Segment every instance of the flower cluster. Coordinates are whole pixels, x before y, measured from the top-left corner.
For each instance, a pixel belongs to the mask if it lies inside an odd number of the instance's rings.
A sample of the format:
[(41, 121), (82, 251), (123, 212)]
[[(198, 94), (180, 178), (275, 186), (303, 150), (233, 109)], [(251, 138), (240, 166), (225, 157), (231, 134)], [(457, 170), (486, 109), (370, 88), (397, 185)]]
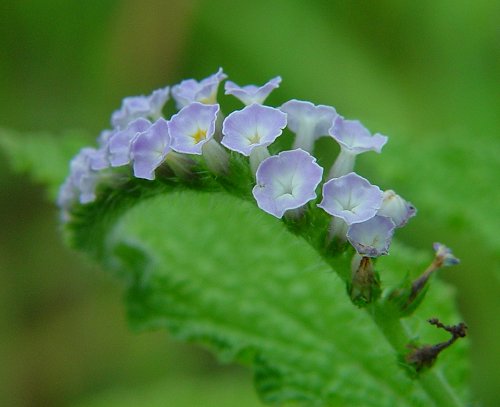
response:
[[(316, 105), (307, 101), (291, 100), (276, 108), (263, 104), (270, 93), (280, 85), (281, 77), (275, 77), (262, 86), (249, 85), (241, 86), (229, 81), (225, 82), (225, 94), (236, 97), (245, 107), (224, 116), (217, 100), (218, 87), (227, 77), (220, 68), (216, 73), (200, 81), (192, 79), (185, 80), (174, 86), (156, 90), (151, 95), (124, 98), (120, 108), (113, 113), (111, 119), (112, 128), (101, 133), (95, 148), (84, 147), (71, 162), (69, 176), (61, 188), (58, 201), (66, 219), (70, 218), (73, 205), (90, 203), (98, 197), (100, 184), (116, 175), (116, 167), (130, 168), (130, 176), (154, 181), (160, 166), (169, 167), (175, 175), (189, 170), (186, 165), (200, 159), (217, 178), (227, 176), (230, 171), (230, 157), (235, 154), (245, 156), (254, 177), (253, 196), (259, 208), (277, 218), (301, 216), (307, 208), (324, 211), (331, 217), (330, 238), (350, 243), (361, 257), (377, 257), (387, 253), (395, 229), (403, 226), (417, 212), (413, 206), (391, 190), (383, 191), (353, 171), (357, 154), (369, 151), (380, 153), (387, 140), (385, 136), (371, 133), (358, 121), (344, 119), (332, 106)], [(340, 152), (331, 169), (324, 171), (313, 156), (316, 140), (324, 135), (340, 145)], [(292, 149), (272, 155), (268, 149), (285, 130), (295, 136)], [(169, 118), (163, 116), (164, 107), (171, 97), (178, 111)]]

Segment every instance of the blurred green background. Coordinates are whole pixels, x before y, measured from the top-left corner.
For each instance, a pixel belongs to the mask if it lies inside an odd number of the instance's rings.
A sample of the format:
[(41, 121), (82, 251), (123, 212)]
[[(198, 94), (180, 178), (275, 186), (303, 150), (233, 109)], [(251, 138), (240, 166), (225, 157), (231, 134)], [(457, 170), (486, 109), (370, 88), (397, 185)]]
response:
[[(462, 259), (462, 265), (441, 275), (457, 287), (459, 306), (470, 329), (472, 378), (475, 400), (487, 405), (499, 405), (500, 332), (500, 229), (499, 48), (500, 3), (489, 0), (463, 1), (411, 1), (383, 0), (378, 2), (315, 0), (241, 1), (129, 0), (6, 0), (0, 6), (0, 126), (25, 132), (42, 131), (61, 133), (66, 129), (83, 129), (90, 134), (89, 143), (109, 124), (109, 116), (126, 95), (146, 94), (156, 88), (191, 77), (201, 79), (222, 66), (234, 82), (260, 84), (279, 73), (283, 78), (282, 87), (270, 97), (275, 104), (296, 98), (335, 106), (343, 116), (361, 119), (370, 129), (389, 135), (390, 141), (381, 157), (373, 154), (359, 161), (362, 172), (384, 188), (394, 188), (418, 207), (419, 215), (399, 235), (402, 240), (428, 251), (434, 239), (448, 243)], [(21, 175), (11, 173), (2, 154), (0, 180), (0, 406), (259, 406), (253, 391), (250, 372), (233, 366), (221, 366), (202, 349), (172, 341), (165, 332), (132, 333), (126, 325), (121, 288), (112, 278), (63, 245), (58, 233), (57, 209), (45, 198), (43, 188)]]

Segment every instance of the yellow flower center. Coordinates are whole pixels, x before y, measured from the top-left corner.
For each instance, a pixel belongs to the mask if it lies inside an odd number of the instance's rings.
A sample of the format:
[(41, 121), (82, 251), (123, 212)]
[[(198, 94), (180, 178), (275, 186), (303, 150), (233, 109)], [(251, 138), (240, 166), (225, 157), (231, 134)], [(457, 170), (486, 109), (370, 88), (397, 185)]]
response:
[(248, 139), (251, 145), (252, 144), (258, 144), (260, 141), (260, 136), (256, 131), (255, 134)]
[(206, 132), (208, 131), (199, 128), (198, 129), (192, 136), (195, 142), (195, 144), (199, 143), (200, 141), (205, 139), (206, 137)]
[(216, 95), (217, 94), (213, 93), (212, 94), (204, 98), (199, 99), (198, 101), (203, 104), (215, 104), (216, 102)]

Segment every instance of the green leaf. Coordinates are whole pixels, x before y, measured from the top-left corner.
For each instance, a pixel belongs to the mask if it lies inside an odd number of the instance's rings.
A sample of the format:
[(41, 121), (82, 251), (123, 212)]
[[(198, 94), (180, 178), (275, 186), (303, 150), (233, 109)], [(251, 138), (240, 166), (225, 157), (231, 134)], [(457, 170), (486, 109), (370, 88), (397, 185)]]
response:
[[(69, 239), (75, 247), (88, 253), (124, 281), (127, 289), (127, 307), (131, 323), (137, 330), (167, 328), (179, 339), (208, 346), (224, 362), (237, 362), (252, 367), (255, 373), (256, 387), (262, 399), (268, 403), (297, 402), (312, 405), (458, 405), (467, 398), (466, 341), (460, 341), (442, 354), (432, 370), (413, 380), (401, 365), (408, 343), (418, 341), (423, 344), (432, 344), (449, 339), (426, 323), (426, 319), (436, 316), (447, 323), (455, 323), (460, 319), (454, 307), (454, 295), (451, 288), (435, 280), (423, 304), (413, 316), (401, 323), (390, 308), (375, 305), (364, 310), (355, 308), (346, 294), (343, 279), (349, 273), (348, 266), (314, 250), (307, 242), (318, 248), (323, 232), (314, 231), (303, 239), (297, 235), (305, 225), (285, 224), (259, 210), (249, 197), (247, 184), (235, 185), (236, 179), (217, 179), (201, 171), (195, 182), (184, 183), (166, 177), (153, 182), (134, 179), (109, 187), (100, 187), (97, 202), (74, 208), (72, 221), (67, 228)], [(57, 140), (47, 135), (22, 137), (3, 131), (1, 143), (16, 169), (31, 173), (36, 180), (46, 183), (54, 195), (66, 171), (68, 157), (79, 149), (78, 136)], [(409, 273), (416, 275), (425, 265), (426, 255), (394, 243), (391, 255), (376, 263), (385, 289), (393, 288)], [(243, 178), (247, 177), (240, 162), (233, 160), (233, 168)], [(313, 214), (308, 219), (321, 228), (322, 218)]]
[[(304, 239), (296, 235), (304, 225), (284, 224), (259, 210), (249, 197), (233, 179), (215, 179), (201, 172), (202, 178), (188, 184), (167, 178), (151, 182), (136, 179), (100, 189), (96, 203), (76, 207), (67, 230), (69, 239), (75, 247), (88, 253), (123, 280), (127, 288), (127, 306), (131, 324), (138, 329), (168, 328), (177, 338), (207, 346), (225, 362), (235, 361), (253, 367), (258, 391), (265, 402), (293, 401), (319, 405), (461, 405), (452, 397), (466, 398), (466, 342), (462, 341), (444, 353), (432, 371), (424, 373), (419, 380), (411, 379), (399, 364), (409, 342), (420, 338), (422, 343), (434, 343), (445, 340), (439, 332), (425, 323), (425, 319), (435, 316), (451, 323), (459, 319), (454, 307), (453, 292), (437, 280), (422, 307), (404, 323), (410, 335), (405, 336), (402, 325), (388, 309), (376, 306), (363, 310), (354, 307), (346, 294), (342, 276), (350, 274), (345, 266), (333, 272), (329, 263), (338, 264), (319, 254), (307, 242), (317, 246), (321, 236), (316, 232)], [(31, 172), (35, 179), (47, 183), (54, 194), (66, 171), (68, 157), (78, 150), (78, 138), (69, 137), (57, 141), (46, 134), (20, 138), (4, 131), (1, 144), (17, 170)], [(376, 264), (386, 288), (396, 285), (410, 269), (414, 274), (425, 265), (422, 254), (395, 244), (391, 255)], [(233, 170), (243, 169), (240, 162), (233, 160)], [(321, 226), (320, 218), (310, 215), (311, 222)], [(239, 171), (243, 179), (249, 175)], [(450, 384), (441, 380), (446, 376)]]
[(10, 130), (0, 128), (0, 150), (4, 152), (11, 165), (13, 170), (30, 175), (35, 181), (47, 186), (50, 199), (54, 199), (57, 194), (58, 189), (67, 175), (69, 166), (69, 161), (84, 144), (88, 141), (88, 137), (83, 132), (75, 131), (67, 132), (59, 137), (46, 133), (20, 133)]
[[(76, 208), (68, 229), (70, 240), (74, 246), (89, 253), (126, 283), (128, 312), (132, 325), (139, 330), (166, 328), (179, 339), (205, 345), (226, 362), (234, 361), (254, 367), (257, 390), (263, 400), (270, 403), (292, 401), (313, 405), (361, 405), (370, 406), (393, 405), (459, 405), (466, 397), (466, 341), (461, 341), (444, 353), (432, 371), (424, 373), (419, 380), (412, 380), (398, 363), (407, 343), (420, 337), (422, 343), (434, 343), (448, 339), (424, 321), (433, 315), (451, 323), (459, 319), (454, 306), (454, 295), (449, 287), (438, 281), (434, 282), (423, 307), (403, 324), (410, 336), (404, 336), (403, 328), (390, 311), (375, 307), (366, 311), (354, 307), (346, 294), (343, 281), (305, 240), (289, 232), (283, 223), (258, 210), (253, 202), (237, 198), (210, 184), (210, 192), (188, 189), (178, 184), (159, 180), (152, 182), (132, 180), (118, 188), (101, 190), (97, 202)], [(425, 265), (422, 254), (396, 244), (392, 255), (377, 264), (386, 286), (397, 283), (408, 270), (418, 270)], [(450, 384), (440, 381), (442, 376), (447, 377)]]

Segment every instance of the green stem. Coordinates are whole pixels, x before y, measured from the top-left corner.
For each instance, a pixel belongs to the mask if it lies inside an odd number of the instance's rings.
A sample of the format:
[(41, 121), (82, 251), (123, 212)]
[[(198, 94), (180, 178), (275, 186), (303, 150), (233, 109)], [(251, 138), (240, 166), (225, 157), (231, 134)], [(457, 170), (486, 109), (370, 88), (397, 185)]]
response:
[[(402, 321), (390, 310), (386, 304), (374, 304), (366, 309), (376, 324), (398, 356), (406, 354), (408, 350), (406, 346), (410, 343), (411, 339), (409, 334)], [(447, 406), (454, 407), (463, 407), (464, 405), (456, 395), (444, 376), (432, 369), (420, 374), (415, 378), (426, 392), (431, 400), (433, 400), (436, 406), (443, 407)]]
[(463, 407), (464, 405), (454, 392), (444, 376), (435, 370), (432, 370), (419, 375), (418, 379), (421, 385), (425, 390), (435, 401), (437, 406), (443, 406), (447, 405), (455, 407)]

